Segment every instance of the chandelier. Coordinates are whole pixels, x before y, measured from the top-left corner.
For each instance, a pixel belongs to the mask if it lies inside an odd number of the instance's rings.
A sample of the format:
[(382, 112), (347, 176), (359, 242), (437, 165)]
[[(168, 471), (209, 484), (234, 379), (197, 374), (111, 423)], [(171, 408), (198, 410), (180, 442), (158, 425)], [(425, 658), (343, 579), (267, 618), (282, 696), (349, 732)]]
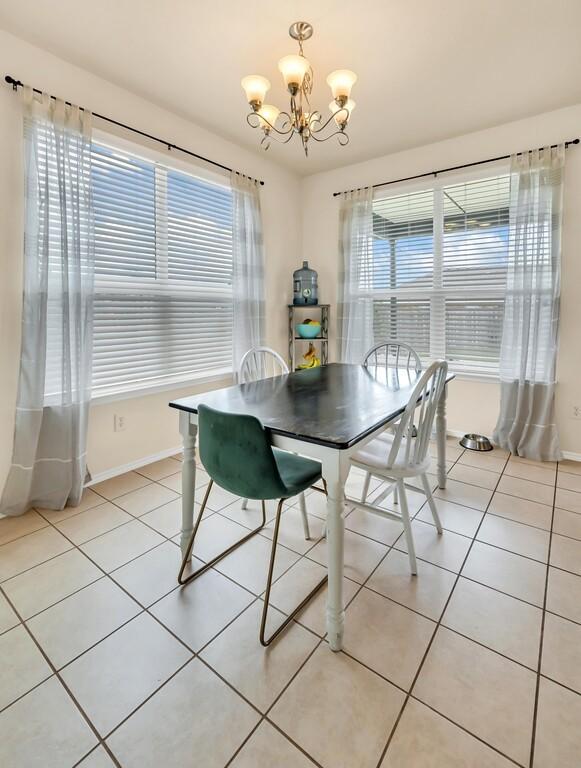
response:
[(261, 146), (267, 151), (273, 138), (280, 143), (288, 143), (294, 135), (300, 138), (305, 154), (308, 155), (308, 146), (310, 139), (321, 143), (335, 137), (342, 147), (349, 143), (349, 137), (345, 130), (356, 103), (350, 99), (351, 90), (358, 77), (351, 70), (335, 70), (325, 80), (331, 89), (333, 100), (329, 105), (331, 115), (326, 121), (319, 111), (312, 108), (310, 102), (314, 77), (312, 67), (303, 52), (303, 43), (313, 35), (313, 26), (307, 22), (295, 22), (289, 29), (289, 36), (298, 42), (299, 53), (283, 57), (278, 63), (278, 67), (290, 96), (290, 107), (288, 112), (282, 111), (275, 106), (263, 103), (271, 84), (267, 79), (259, 75), (251, 75), (243, 78), (241, 83), (252, 111), (246, 116), (249, 125), (262, 131)]

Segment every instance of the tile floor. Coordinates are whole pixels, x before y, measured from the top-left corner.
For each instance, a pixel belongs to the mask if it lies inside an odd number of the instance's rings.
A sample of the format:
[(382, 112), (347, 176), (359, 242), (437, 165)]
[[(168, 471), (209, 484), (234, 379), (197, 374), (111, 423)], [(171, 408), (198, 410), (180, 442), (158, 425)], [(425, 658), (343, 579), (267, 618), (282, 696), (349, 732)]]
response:
[[(328, 768), (580, 767), (581, 763), (581, 465), (570, 462), (539, 464), (514, 458), (499, 450), (484, 455), (464, 452), (449, 438), (449, 487), (435, 492), (445, 532), (438, 537), (422, 495), (409, 493), (420, 573), (411, 578), (399, 524), (346, 508), (345, 567), (346, 630), (344, 652), (331, 654), (324, 637), (324, 593), (319, 594), (274, 646), (262, 650), (257, 637), (272, 525), (183, 591), (176, 587), (180, 517), (180, 462), (177, 456), (88, 488), (79, 507), (56, 512), (39, 509), (19, 518), (0, 518), (0, 765), (10, 768), (102, 768), (113, 766), (128, 768), (254, 768), (322, 766)], [(313, 539), (305, 543), (296, 503), (286, 504), (272, 597), (276, 622), (324, 572), (326, 542), (321, 539), (325, 499), (314, 493), (308, 499)], [(195, 553), (202, 562), (256, 524), (259, 508), (251, 503), (245, 512), (233, 495), (215, 489)], [(349, 478), (349, 492), (359, 493), (363, 475), (354, 471)], [(200, 470), (197, 493), (203, 494), (208, 477)]]

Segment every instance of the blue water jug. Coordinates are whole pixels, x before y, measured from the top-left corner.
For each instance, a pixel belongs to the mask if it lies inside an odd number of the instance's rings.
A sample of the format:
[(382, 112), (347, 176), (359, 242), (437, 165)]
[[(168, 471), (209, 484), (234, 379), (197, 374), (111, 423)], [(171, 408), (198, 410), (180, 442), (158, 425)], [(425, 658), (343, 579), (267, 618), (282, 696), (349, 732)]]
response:
[(318, 275), (316, 271), (309, 268), (308, 261), (303, 261), (303, 265), (301, 269), (294, 271), (293, 276), (294, 289), (293, 290), (293, 305), (318, 305)]

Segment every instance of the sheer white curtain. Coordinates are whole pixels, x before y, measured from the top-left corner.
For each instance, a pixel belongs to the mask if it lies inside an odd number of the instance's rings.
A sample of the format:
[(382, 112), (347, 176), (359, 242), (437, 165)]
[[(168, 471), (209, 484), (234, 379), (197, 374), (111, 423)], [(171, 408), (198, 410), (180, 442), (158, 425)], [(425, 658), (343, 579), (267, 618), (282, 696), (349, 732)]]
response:
[(494, 443), (518, 455), (535, 460), (558, 460), (561, 456), (554, 409), (556, 360), (558, 345), (562, 204), (565, 146), (560, 146), (514, 156), (511, 162), (511, 189), (508, 274), (500, 365), (501, 393), (501, 410), (493, 435)]
[(249, 348), (263, 344), (265, 303), (263, 234), (258, 182), (235, 172), (230, 175), (233, 194), (233, 371), (238, 372), (241, 359)]
[(24, 119), (25, 201), (24, 268), (21, 356), (12, 464), (0, 504), (2, 514), (17, 515), (34, 506), (58, 509), (79, 503), (86, 475), (86, 439), (91, 380), (93, 273), (93, 226), (90, 175), (91, 115), (47, 96), (36, 97), (30, 88), (24, 88)]
[(371, 187), (342, 194), (339, 215), (339, 272), (338, 327), (339, 357), (342, 362), (361, 364), (365, 353), (373, 344), (373, 302), (369, 293), (372, 277), (373, 245), (373, 193)]

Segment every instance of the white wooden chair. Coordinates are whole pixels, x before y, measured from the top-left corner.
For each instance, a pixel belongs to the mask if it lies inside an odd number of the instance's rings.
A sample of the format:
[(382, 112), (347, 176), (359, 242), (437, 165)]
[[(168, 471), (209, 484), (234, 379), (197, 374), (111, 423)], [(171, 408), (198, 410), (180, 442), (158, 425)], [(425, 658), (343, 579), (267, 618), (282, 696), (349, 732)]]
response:
[[(398, 520), (403, 524), (412, 574), (417, 574), (417, 567), (406, 493), (406, 486), (425, 493), (439, 535), (443, 532), (427, 476), (431, 460), (428, 450), (436, 408), (446, 383), (447, 365), (446, 361), (435, 361), (422, 375), (413, 390), (405, 410), (392, 435), (385, 433), (366, 445), (351, 458), (352, 465), (369, 472), (373, 476), (392, 482), (373, 504), (346, 498), (347, 504), (390, 519)], [(377, 507), (379, 502), (395, 491), (399, 493), (400, 513)], [(421, 489), (407, 483), (412, 477), (419, 477), (422, 485)], [(417, 436), (413, 436), (415, 420)]]
[[(273, 349), (263, 346), (258, 346), (250, 349), (244, 354), (240, 362), (238, 374), (238, 383), (242, 384), (289, 373), (289, 369), (283, 358)], [(300, 493), (299, 502), (305, 539), (310, 539), (310, 533), (304, 493)], [(249, 499), (242, 499), (242, 509), (247, 509)]]
[[(391, 387), (397, 389), (401, 384), (408, 385), (417, 379), (422, 370), (421, 362), (418, 354), (412, 347), (402, 342), (393, 340), (380, 342), (369, 349), (364, 358), (363, 365), (374, 378)], [(371, 475), (368, 471), (365, 477), (361, 500), (365, 502), (368, 494), (371, 479)], [(394, 492), (394, 502), (398, 504), (398, 493)], [(396, 426), (395, 422), (387, 431), (392, 431)]]

